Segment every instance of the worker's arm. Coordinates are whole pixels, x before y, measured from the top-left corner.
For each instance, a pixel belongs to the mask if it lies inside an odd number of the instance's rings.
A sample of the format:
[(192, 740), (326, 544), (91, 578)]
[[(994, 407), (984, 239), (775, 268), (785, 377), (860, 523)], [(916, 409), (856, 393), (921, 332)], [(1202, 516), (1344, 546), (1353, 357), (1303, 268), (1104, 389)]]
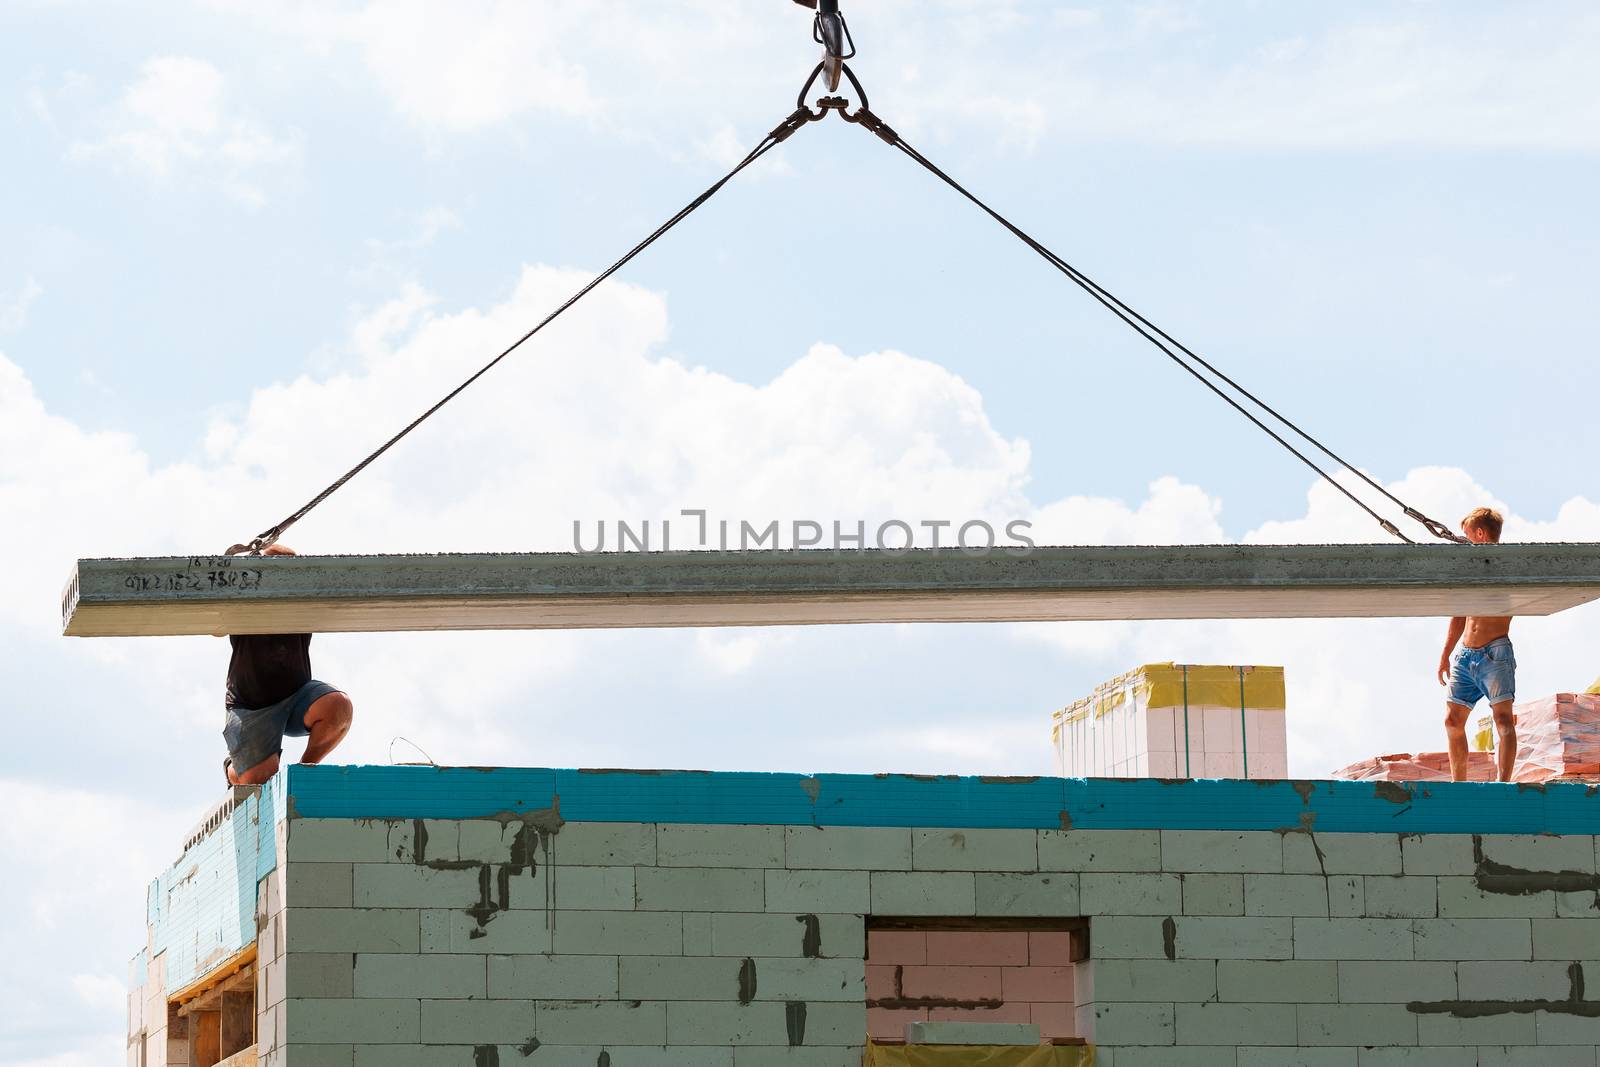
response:
[(1464, 632), (1466, 624), (1466, 617), (1453, 617), (1450, 622), (1445, 643), (1438, 666), (1438, 678), (1441, 685), (1448, 685), (1451, 671), (1450, 656)]

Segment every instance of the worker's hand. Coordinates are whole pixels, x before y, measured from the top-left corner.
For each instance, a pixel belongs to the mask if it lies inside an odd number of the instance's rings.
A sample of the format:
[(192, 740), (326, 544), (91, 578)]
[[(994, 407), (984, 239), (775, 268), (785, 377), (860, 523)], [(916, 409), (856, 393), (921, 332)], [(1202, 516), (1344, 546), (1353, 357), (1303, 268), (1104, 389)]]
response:
[(292, 556), (296, 555), (295, 551), (287, 546), (279, 544), (274, 544), (267, 547), (264, 551), (264, 555), (273, 556)]
[(1450, 660), (1448, 655), (1443, 655), (1440, 660), (1437, 672), (1437, 676), (1439, 681), (1442, 686), (1448, 686), (1451, 672), (1451, 667)]

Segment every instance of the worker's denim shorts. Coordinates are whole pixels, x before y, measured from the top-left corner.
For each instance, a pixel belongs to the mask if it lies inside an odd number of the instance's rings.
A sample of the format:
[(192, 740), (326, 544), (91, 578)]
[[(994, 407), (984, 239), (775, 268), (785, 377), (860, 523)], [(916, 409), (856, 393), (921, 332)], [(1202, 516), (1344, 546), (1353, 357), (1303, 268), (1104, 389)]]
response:
[(1501, 637), (1479, 648), (1462, 647), (1454, 660), (1450, 680), (1448, 701), (1471, 708), (1481, 699), (1486, 699), (1492, 704), (1515, 700), (1515, 655), (1510, 639)]
[(305, 684), (291, 696), (261, 709), (227, 708), (223, 734), (235, 771), (243, 772), (282, 750), (282, 737), (287, 736), (301, 737), (309, 734), (305, 722), (306, 713), (314, 702), (330, 693), (339, 692), (336, 687), (314, 679)]

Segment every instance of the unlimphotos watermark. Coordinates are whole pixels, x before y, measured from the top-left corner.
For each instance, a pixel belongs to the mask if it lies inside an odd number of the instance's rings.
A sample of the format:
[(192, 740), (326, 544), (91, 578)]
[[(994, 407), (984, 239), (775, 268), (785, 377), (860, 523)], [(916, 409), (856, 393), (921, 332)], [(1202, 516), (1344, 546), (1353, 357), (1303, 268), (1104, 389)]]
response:
[(711, 549), (730, 550), (821, 549), (858, 552), (873, 549), (899, 554), (917, 549), (956, 550), (975, 555), (996, 551), (1025, 556), (1036, 547), (1030, 535), (1031, 521), (1016, 518), (997, 525), (982, 519), (965, 520), (931, 519), (907, 520), (892, 518), (880, 522), (796, 519), (756, 522), (746, 519), (711, 519), (706, 509), (681, 509), (676, 519), (610, 520), (573, 520), (573, 548), (580, 553)]

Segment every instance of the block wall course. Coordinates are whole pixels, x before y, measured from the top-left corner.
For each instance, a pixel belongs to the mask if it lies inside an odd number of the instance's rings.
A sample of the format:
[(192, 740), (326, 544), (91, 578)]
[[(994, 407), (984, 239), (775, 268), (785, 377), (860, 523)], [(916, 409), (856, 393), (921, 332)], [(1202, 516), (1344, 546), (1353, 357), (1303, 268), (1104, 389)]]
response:
[(1429, 918), (1439, 916), (1438, 878), (1430, 876), (1409, 875), (1401, 877), (1381, 876), (1368, 876), (1363, 879), (1364, 913), (1371, 917), (1416, 918)]
[[(1458, 998), (1462, 1000), (1565, 1000), (1571, 995), (1572, 979), (1569, 963), (1550, 961), (1528, 962), (1514, 961), (1464, 961), (1457, 964)], [(1534, 1042), (1511, 1041), (1482, 1041), (1474, 1043), (1511, 1045)], [(1417, 1000), (1437, 998), (1412, 997)]]
[[(681, 955), (683, 950), (683, 923), (681, 914), (674, 912), (629, 912), (575, 911), (562, 914), (551, 930), (551, 950), (558, 954), (581, 954), (619, 956), (625, 954)], [(499, 920), (488, 925), (491, 931)]]
[(785, 828), (777, 826), (672, 824), (662, 824), (657, 827), (656, 864), (663, 866), (699, 867), (777, 868), (784, 866)]
[(1195, 915), (1240, 916), (1244, 915), (1244, 875), (1239, 873), (1223, 874), (1186, 873), (1178, 875), (1182, 886), (1182, 910), (1184, 914)]
[(1320, 874), (1398, 875), (1402, 873), (1401, 849), (1398, 835), (1371, 833), (1290, 833), (1282, 836), (1283, 856), (1283, 871), (1287, 873)]
[(1161, 868), (1170, 872), (1223, 873), (1279, 873), (1283, 872), (1284, 838), (1296, 836), (1245, 832), (1198, 830), (1164, 830), (1160, 832)]
[(1295, 955), (1294, 931), (1297, 920), (1284, 917), (1255, 918), (1203, 917), (1186, 916), (1175, 921), (1174, 947), (1178, 958), (1233, 959), (1289, 959)]
[(714, 946), (712, 916), (707, 913), (684, 913), (682, 917), (683, 954), (689, 956), (714, 954)]
[(485, 923), (461, 910), (421, 909), (420, 913), (420, 950), (425, 953), (443, 952), (516, 953), (549, 953), (552, 949), (552, 926), (546, 913), (531, 910), (495, 912)]
[(1237, 1067), (1358, 1067), (1357, 1049), (1323, 1048), (1246, 1047), (1237, 1049)]
[(851, 871), (789, 869), (764, 871), (765, 883), (764, 906), (768, 911), (810, 913), (867, 913), (870, 909), (870, 874), (867, 870)]
[(1551, 1046), (1479, 1046), (1477, 1050), (1479, 1067), (1595, 1067), (1597, 1047)]
[(1565, 1012), (1539, 1011), (1534, 1014), (1536, 1025), (1537, 1045), (1571, 1045), (1600, 1046), (1600, 1018), (1582, 1016)]
[(1472, 836), (1460, 834), (1402, 834), (1399, 838), (1402, 854), (1402, 873), (1409, 875), (1472, 875), (1476, 870), (1475, 844)]
[(1369, 1003), (1390, 1004), (1414, 1001), (1449, 1001), (1458, 999), (1456, 963), (1436, 961), (1342, 961), (1338, 963), (1338, 1000), (1345, 1003)]
[(1302, 1004), (1296, 1006), (1298, 1042), (1303, 1046), (1331, 1045), (1357, 1047), (1390, 1045), (1413, 1046), (1418, 1044), (1417, 1016), (1409, 1011), (1404, 1004), (1365, 1005), (1361, 1004)]
[(1112, 1002), (1198, 1002), (1215, 999), (1219, 990), (1219, 966), (1215, 961), (1099, 959), (1076, 965), (1074, 983), (1077, 1003)]
[[(1166, 933), (1170, 919), (1160, 919), (1153, 917), (1109, 916), (1092, 919), (1089, 927), (1090, 955), (1094, 960), (1127, 958), (1146, 959), (1165, 959), (1168, 954)], [(1177, 923), (1172, 923), (1171, 929), (1175, 932)], [(1172, 943), (1175, 952), (1175, 936)]]
[(739, 957), (782, 957), (807, 955), (810, 930), (814, 920), (817, 936), (816, 953), (823, 958), (862, 958), (865, 953), (865, 931), (863, 919), (860, 915), (718, 914), (711, 914), (711, 945), (713, 955)]
[(636, 870), (636, 907), (642, 911), (658, 911), (759, 912), (765, 909), (765, 873), (760, 869), (667, 867), (644, 867)]
[(1464, 918), (1468, 919), (1494, 917), (1554, 918), (1556, 914), (1555, 894), (1548, 890), (1518, 894), (1486, 892), (1479, 887), (1475, 879), (1467, 877), (1439, 877), (1438, 882), (1438, 913), (1441, 918)]
[(352, 952), (297, 952), (278, 963), (272, 964), (268, 969), (283, 975), (281, 982), (282, 995), (263, 999), (260, 1003), (271, 1004), (284, 997), (306, 999), (350, 997), (354, 995), (354, 962), (356, 954)]
[(1079, 875), (1061, 872), (1037, 873), (1012, 873), (978, 872), (974, 875), (975, 914), (992, 917), (1013, 917), (1042, 916), (1047, 917), (1076, 916), (1085, 910), (1081, 902), (1081, 880)]
[(656, 862), (656, 826), (652, 824), (618, 823), (567, 823), (551, 839), (549, 845), (549, 861), (562, 866), (653, 866)]
[(1596, 873), (1595, 839), (1588, 836), (1517, 835), (1486, 835), (1479, 838), (1484, 861), (1529, 871)]
[(855, 1047), (830, 1047), (808, 1048), (800, 1047), (748, 1046), (734, 1050), (734, 1067), (860, 1067), (861, 1054)]
[[(1407, 1009), (1408, 1002), (1566, 999), (1572, 960), (1600, 960), (1600, 916), (1594, 891), (1486, 892), (1478, 882), (1481, 864), (1594, 877), (1596, 838), (1194, 830), (1139, 831), (569, 823), (536, 843), (536, 863), (511, 869), (512, 850), (528, 848), (525, 825), (494, 820), (348, 820), (294, 819), (280, 880), (287, 909), (263, 917), (261, 987), (275, 1002), (258, 1025), (282, 1063), (289, 1052), (379, 1063), (382, 1045), (431, 1049), (437, 1063), (471, 1063), (484, 1042), (513, 1054), (537, 1037), (540, 1063), (607, 1051), (613, 1067), (690, 1062), (736, 1067), (858, 1061), (869, 989), (864, 916), (1089, 917), (1090, 960), (1072, 966), (1062, 932), (1058, 961), (1032, 962), (1030, 934), (1018, 933), (1018, 958), (962, 965), (961, 980), (990, 982), (975, 994), (1029, 1011), (1027, 1001), (1068, 990), (1080, 1029), (1092, 1028), (1106, 1066), (1164, 1062), (1264, 1064), (1595, 1063), (1600, 1022), (1569, 1012), (1506, 1012), (1477, 1016)], [(876, 931), (871, 971), (907, 967), (906, 992), (952, 988), (923, 932)], [(806, 1046), (790, 1046), (795, 1004), (806, 1005)], [(715, 1058), (682, 1059), (686, 1048)]]
[(1440, 1013), (1418, 1015), (1418, 1040), (1423, 1046), (1475, 1046), (1486, 1043), (1508, 1045), (1537, 1043), (1535, 1020), (1532, 1014), (1506, 1013), (1477, 1017), (1459, 1017), (1449, 1014)]
[(1182, 883), (1179, 875), (1160, 873), (1085, 873), (1078, 879), (1082, 912), (1091, 916), (1110, 915), (1175, 915), (1183, 912)]
[(987, 829), (912, 829), (912, 865), (917, 871), (1035, 871), (1039, 869), (1037, 832), (1033, 830)]
[(1340, 1000), (1338, 984), (1338, 964), (1332, 961), (1304, 960), (1222, 960), (1217, 962), (1216, 984), (1218, 999), (1228, 1002), (1261, 1003), (1331, 1003)]
[[(1380, 1047), (1363, 1047), (1357, 1050), (1357, 1062), (1360, 1067), (1463, 1067), (1464, 1050), (1458, 1047)], [(1465, 1063), (1472, 1064), (1472, 1060), (1468, 1058)]]
[(396, 1044), (413, 1044), (419, 1041), (419, 1001), (415, 999), (308, 999), (286, 1000), (282, 1042), (291, 1046), (298, 1043), (334, 1043), (342, 1039), (353, 1042)]
[(295, 1043), (280, 1047), (264, 1059), (262, 1067), (347, 1067), (353, 1067), (354, 1045), (347, 1043)]
[[(487, 956), (486, 972), (487, 996), (493, 999), (593, 999), (614, 1000), (619, 997), (619, 962), (617, 957), (602, 955), (572, 955), (516, 954)], [(652, 999), (647, 996), (630, 999)]]
[[(1544, 960), (1600, 959), (1600, 920), (1563, 918), (1549, 919), (1531, 919), (1532, 959)], [(1530, 956), (1504, 956), (1485, 955), (1476, 957), (1463, 955), (1462, 959), (1526, 959)], [(1504, 923), (1515, 923), (1522, 920), (1497, 920)]]
[(287, 861), (291, 864), (299, 862), (391, 862), (416, 863), (414, 847), (414, 822), (410, 820), (384, 819), (317, 819), (287, 819)]
[(1365, 877), (1354, 875), (1329, 875), (1324, 879), (1327, 885), (1329, 914), (1331, 918), (1354, 918), (1370, 916), (1365, 899)]
[(540, 1005), (530, 1000), (487, 1000), (425, 999), (420, 1002), (420, 1041), (426, 1044), (515, 1044), (527, 1042), (537, 1035)]
[(1293, 919), (1294, 954), (1297, 959), (1346, 960), (1408, 960), (1414, 958), (1412, 920), (1355, 918), (1323, 919), (1297, 917)]
[(418, 952), (420, 947), (420, 916), (416, 909), (346, 909), (300, 908), (290, 905), (283, 913), (285, 951), (289, 953), (302, 952)]
[(481, 874), (490, 868), (476, 866), (460, 869), (440, 869), (414, 864), (383, 864), (361, 863), (354, 865), (354, 903), (356, 908), (434, 908), (463, 909), (471, 907), (481, 899), (482, 883)]
[[(1098, 1046), (1145, 1045), (1172, 1045), (1175, 1033), (1174, 1008), (1171, 1003), (1121, 1003), (1097, 1001), (1077, 1008), (1078, 1032)], [(1119, 1058), (1123, 1050), (1117, 1049), (1113, 1056)]]
[(873, 872), (871, 876), (871, 901), (873, 913), (906, 916), (934, 915), (939, 916), (968, 916), (976, 914), (976, 891), (974, 874), (970, 872)]
[(297, 906), (312, 907), (348, 908), (353, 906), (352, 863), (322, 862), (296, 862), (285, 865), (285, 893)]
[(912, 865), (912, 830), (904, 827), (797, 827), (785, 827), (785, 865), (791, 868), (838, 869), (854, 871), (887, 870), (910, 870)]
[(1175, 1004), (1175, 1042), (1186, 1046), (1291, 1045), (1296, 1044), (1296, 1006), (1292, 1004), (1250, 1004), (1207, 1002)]
[(1329, 880), (1318, 875), (1246, 874), (1244, 878), (1244, 914), (1248, 916), (1288, 916), (1329, 917)]
[(433, 954), (358, 953), (354, 956), (352, 990), (356, 998), (482, 998), (487, 995), (485, 957), (481, 955)]
[(1093, 830), (1075, 830), (1057, 831), (1045, 830), (1038, 833), (1038, 858), (1040, 871), (1115, 872), (1148, 872), (1162, 870), (1161, 832), (1156, 830), (1111, 831)]
[(553, 891), (556, 910), (600, 910), (613, 911), (634, 910), (637, 905), (636, 869), (632, 867), (615, 866), (611, 867), (561, 866), (544, 872)]
[(538, 1032), (541, 1044), (560, 1045), (586, 1044), (625, 1045), (709, 1044), (704, 1041), (669, 1041), (667, 1023), (669, 1004), (661, 1002), (551, 1001), (539, 1001)]
[[(1118, 1067), (1195, 1067), (1197, 1062), (1194, 1049), (1169, 1046), (1129, 1046), (1117, 1047), (1110, 1057), (1106, 1055), (1107, 1050), (1097, 1052), (1096, 1067), (1106, 1067), (1107, 1062)], [(1223, 1048), (1210, 1048), (1205, 1050), (1207, 1067), (1234, 1067), (1238, 1063), (1236, 1050)]]
[(785, 1047), (801, 1044), (844, 1047), (859, 1046), (867, 1030), (865, 1003), (806, 1003), (802, 1013), (788, 1002), (755, 1002), (750, 1004), (675, 1001), (666, 1003), (667, 1044), (730, 1042), (740, 1045), (764, 1045)]
[[(1526, 960), (1534, 957), (1535, 938), (1533, 920), (1519, 918), (1461, 919), (1412, 919), (1415, 958), (1421, 960)], [(1565, 958), (1572, 950), (1570, 941), (1563, 941), (1560, 956), (1539, 958)], [(1576, 920), (1537, 920), (1541, 922), (1578, 924)], [(1574, 930), (1556, 933), (1557, 938), (1578, 933)]]

